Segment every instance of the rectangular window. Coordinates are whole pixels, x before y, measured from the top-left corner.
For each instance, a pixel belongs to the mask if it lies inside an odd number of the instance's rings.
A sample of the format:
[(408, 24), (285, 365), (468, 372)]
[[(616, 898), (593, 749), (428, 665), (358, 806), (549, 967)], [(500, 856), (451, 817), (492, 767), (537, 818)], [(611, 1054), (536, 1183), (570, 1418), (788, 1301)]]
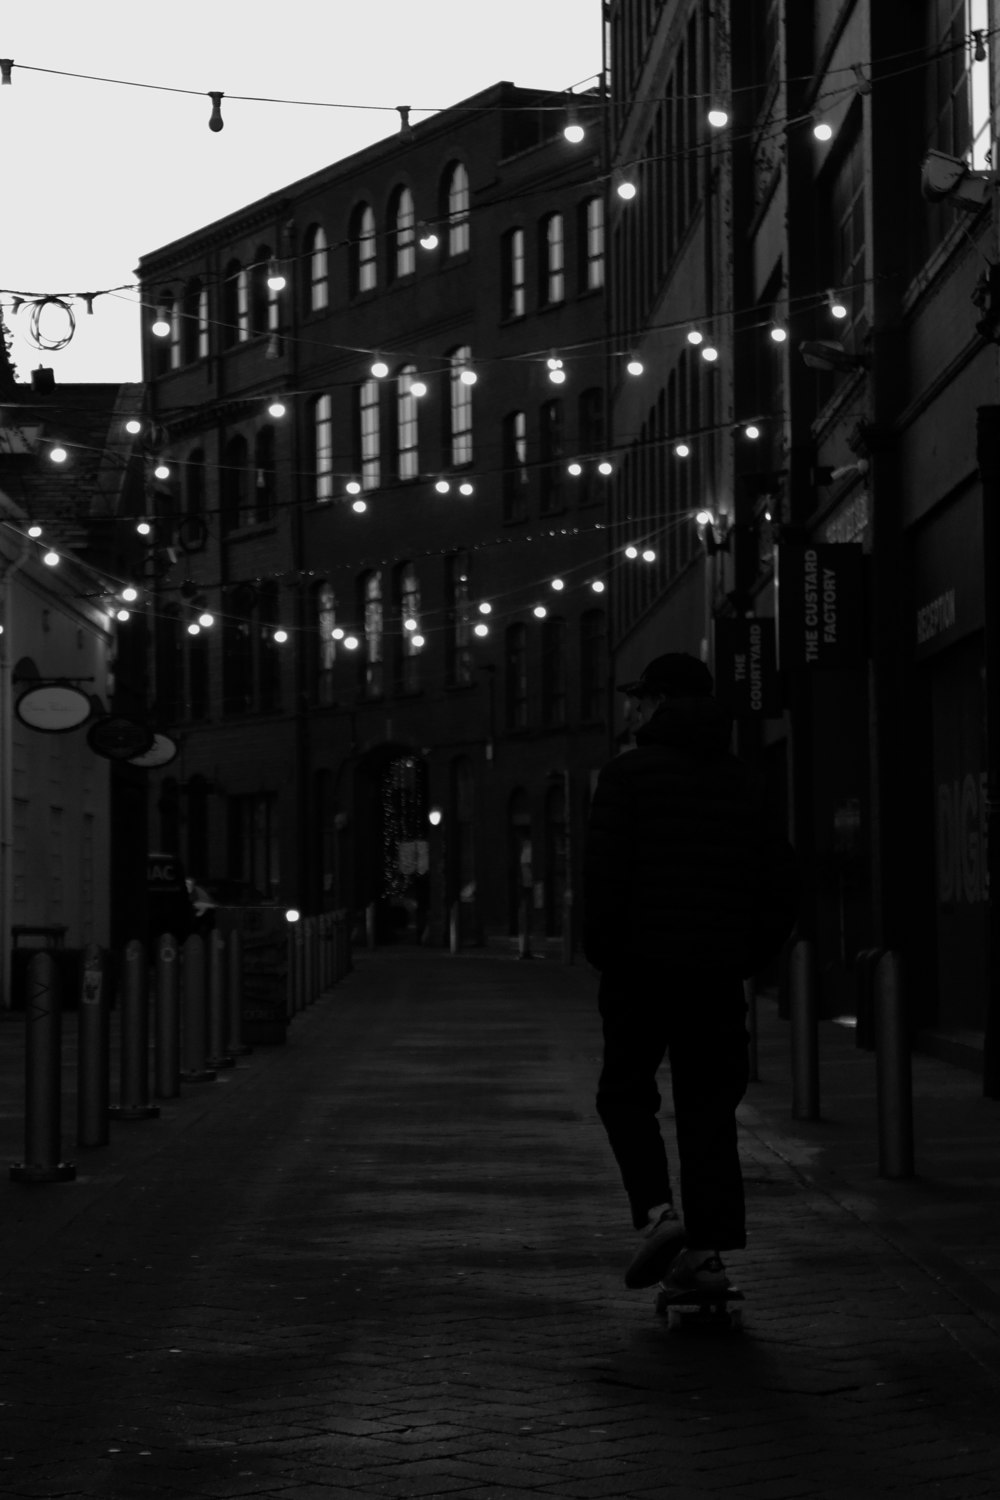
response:
[(372, 377), (358, 388), (358, 417), (361, 478), (362, 488), (367, 491), (377, 489), (380, 483), (380, 435), (379, 412), (379, 381)]
[(398, 662), (399, 687), (404, 692), (415, 692), (419, 687), (419, 660), (422, 653), (424, 640), (420, 628), (420, 614), (421, 604), (418, 578), (412, 564), (406, 564), (400, 571), (398, 579), (399, 596), (398, 601), (401, 630), (401, 647)]
[(400, 480), (415, 479), (419, 474), (418, 427), (419, 398), (414, 394), (412, 389), (417, 373), (416, 366), (406, 366), (399, 374), (397, 388), (397, 446), (398, 476)]
[(370, 697), (381, 696), (383, 689), (383, 669), (384, 623), (382, 585), (382, 574), (376, 570), (366, 575), (363, 588), (363, 610), (365, 643), (364, 680), (365, 694)]
[(314, 497), (317, 502), (327, 502), (333, 499), (333, 471), (332, 397), (327, 393), (316, 398), (313, 410), (313, 451), (315, 480)]
[(472, 640), (472, 608), (470, 594), (470, 563), (467, 553), (458, 553), (447, 558), (446, 588), (448, 612), (448, 680), (451, 686), (461, 686), (471, 683), (473, 675)]
[(250, 312), (249, 275), (246, 269), (239, 269), (236, 280), (236, 309), (237, 337), (239, 342), (247, 342), (250, 337)]
[(554, 305), (562, 302), (565, 297), (565, 250), (564, 221), (562, 213), (554, 213), (547, 216), (542, 225), (541, 255), (542, 265), (541, 287), (545, 305)]
[(322, 706), (328, 706), (334, 702), (333, 677), (336, 661), (337, 645), (333, 632), (337, 624), (335, 589), (328, 583), (321, 583), (315, 593), (316, 611), (317, 647), (315, 657), (316, 670), (315, 693), (316, 702)]
[(360, 216), (359, 231), (357, 246), (357, 291), (364, 292), (375, 289), (377, 282), (377, 249), (376, 230), (374, 213), (370, 206), (366, 206)]

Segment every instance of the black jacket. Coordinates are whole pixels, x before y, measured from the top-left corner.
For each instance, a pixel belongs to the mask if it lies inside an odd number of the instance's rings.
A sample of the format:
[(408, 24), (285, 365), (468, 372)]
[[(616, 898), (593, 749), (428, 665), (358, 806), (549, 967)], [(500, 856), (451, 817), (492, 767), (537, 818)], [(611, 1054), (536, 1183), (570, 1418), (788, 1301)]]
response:
[(626, 962), (659, 967), (736, 972), (748, 978), (773, 957), (787, 937), (795, 920), (797, 881), (794, 856), (787, 840), (768, 824), (759, 787), (749, 768), (729, 751), (731, 720), (713, 697), (667, 700), (636, 736), (636, 747), (613, 759), (599, 774), (590, 814), (584, 864), (584, 951), (589, 961), (601, 970)]

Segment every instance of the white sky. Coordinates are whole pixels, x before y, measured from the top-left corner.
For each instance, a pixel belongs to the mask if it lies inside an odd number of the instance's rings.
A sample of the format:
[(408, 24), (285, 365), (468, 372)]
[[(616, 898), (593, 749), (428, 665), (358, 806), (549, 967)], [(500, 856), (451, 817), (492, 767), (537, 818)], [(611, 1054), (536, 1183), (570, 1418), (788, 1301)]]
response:
[[(0, 34), (0, 54), (15, 61), (12, 86), (0, 88), (0, 140), (3, 144), (3, 204), (0, 234), (0, 303), (14, 336), (12, 355), (22, 381), (40, 364), (54, 368), (57, 382), (137, 380), (141, 375), (135, 293), (97, 298), (91, 318), (78, 306), (76, 335), (63, 351), (40, 352), (27, 337), (28, 311), (10, 314), (11, 292), (42, 294), (97, 291), (131, 282), (140, 255), (396, 131), (395, 104), (413, 105), (413, 123), (502, 79), (527, 87), (571, 88), (599, 72), (601, 51), (601, 0), (205, 0), (176, 0), (152, 8), (127, 0), (7, 0)], [(208, 91), (383, 107), (387, 110), (315, 108), (223, 100), (224, 131), (210, 133)], [(193, 90), (199, 97), (51, 76), (28, 68), (54, 69)], [(64, 321), (57, 308), (45, 316), (41, 330), (60, 337)]]

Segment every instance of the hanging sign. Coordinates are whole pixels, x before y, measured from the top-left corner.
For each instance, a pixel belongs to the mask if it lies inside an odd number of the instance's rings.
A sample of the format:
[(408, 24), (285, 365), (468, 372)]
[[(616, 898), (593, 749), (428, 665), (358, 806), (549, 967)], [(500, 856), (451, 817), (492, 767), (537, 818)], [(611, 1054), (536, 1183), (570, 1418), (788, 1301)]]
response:
[(778, 658), (782, 671), (803, 667), (825, 669), (861, 666), (866, 652), (864, 617), (863, 550), (860, 544), (819, 543), (803, 547), (781, 543), (777, 550), (777, 588)]
[(146, 725), (121, 715), (108, 715), (96, 721), (88, 732), (87, 739), (90, 748), (96, 753), (110, 760), (127, 761), (150, 750), (154, 743), (154, 734)]
[(737, 719), (759, 719), (782, 716), (782, 708), (777, 671), (774, 620), (769, 618), (720, 618), (715, 621), (715, 654), (714, 663), (717, 695)]
[(17, 716), (27, 726), (46, 733), (64, 733), (76, 729), (91, 716), (92, 708), (90, 698), (79, 689), (67, 684), (47, 682), (26, 690), (19, 698), (16, 707)]
[(147, 769), (162, 767), (172, 762), (179, 752), (179, 747), (176, 741), (166, 735), (155, 732), (151, 748), (141, 754), (129, 757), (128, 764)]

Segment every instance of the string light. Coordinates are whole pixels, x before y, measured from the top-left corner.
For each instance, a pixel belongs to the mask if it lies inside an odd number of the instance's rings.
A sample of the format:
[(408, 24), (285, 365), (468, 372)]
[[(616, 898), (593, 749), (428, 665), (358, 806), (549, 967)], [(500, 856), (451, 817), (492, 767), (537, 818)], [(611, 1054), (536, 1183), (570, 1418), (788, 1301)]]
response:
[(43, 562), (50, 567), (56, 566), (60, 561), (59, 554), (52, 550), (50, 550), (43, 555)]
[(641, 360), (634, 355), (629, 355), (626, 366), (627, 373), (631, 376), (636, 377), (643, 375), (644, 366)]
[(611, 462), (607, 460), (602, 460), (598, 465), (598, 472), (602, 475), (606, 477), (613, 473), (613, 466)]
[(372, 376), (378, 379), (385, 378), (389, 373), (389, 366), (379, 353), (377, 354), (370, 367)]
[(435, 491), (440, 494), (447, 494), (450, 490), (450, 482), (442, 478), (435, 482)]
[(198, 616), (198, 623), (204, 628), (210, 628), (214, 623), (214, 617), (210, 612), (206, 611)]
[(346, 493), (350, 495), (357, 495), (361, 493), (362, 486), (355, 478), (346, 482), (345, 487)]
[(720, 106), (713, 106), (708, 112), (707, 119), (710, 126), (714, 129), (720, 129), (725, 127), (729, 122), (729, 114), (727, 110)]
[(411, 381), (409, 388), (409, 393), (415, 397), (420, 398), (426, 396), (428, 388), (425, 382), (419, 379)]
[(115, 617), (118, 621), (123, 623), (128, 621), (130, 618), (130, 611), (123, 608), (115, 612)]
[(221, 102), (224, 96), (224, 91), (209, 91), (209, 96), (212, 101), (212, 110), (208, 124), (208, 128), (215, 133), (222, 131), (224, 124), (221, 111)]
[(362, 514), (367, 511), (367, 502), (361, 498), (357, 498), (352, 503), (352, 509), (355, 513)]
[(787, 341), (788, 335), (787, 330), (784, 325), (778, 322), (774, 322), (771, 326), (770, 331), (770, 337), (773, 342), (777, 344), (781, 344)]
[(471, 386), (477, 382), (478, 376), (474, 369), (469, 366), (464, 366), (459, 373), (459, 379), (464, 385)]
[(488, 601), (483, 601), (478, 604), (478, 609), (481, 614), (486, 615), (490, 614), (492, 611), (492, 604)]
[(483, 638), (489, 635), (489, 626), (483, 622), (478, 622), (473, 628), (473, 633), (478, 637)]
[(66, 449), (60, 445), (56, 445), (49, 450), (49, 457), (52, 462), (57, 464), (61, 464), (66, 462), (68, 458), (68, 454)]
[(279, 628), (273, 632), (273, 640), (278, 644), (283, 644), (287, 642), (289, 638), (288, 633), (286, 630)]
[(539, 619), (543, 619), (547, 617), (548, 613), (547, 607), (541, 604), (539, 604), (534, 607), (532, 612), (535, 618)]
[(169, 336), (171, 331), (171, 325), (168, 311), (162, 304), (157, 310), (155, 318), (151, 326), (152, 334), (160, 338), (165, 338)]
[(151, 525), (146, 520), (140, 520), (136, 526), (136, 531), (141, 535), (146, 536), (150, 534), (152, 530)]
[(625, 547), (624, 552), (625, 555), (628, 559), (633, 560), (639, 556), (638, 549), (635, 545), (630, 544)]
[(687, 341), (694, 346), (698, 346), (703, 343), (704, 335), (696, 328), (691, 328), (687, 334)]
[(36, 539), (40, 538), (43, 534), (41, 525), (31, 525), (28, 529), (28, 533), (29, 537)]
[(630, 201), (635, 198), (637, 190), (633, 181), (625, 175), (622, 169), (616, 168), (612, 175), (617, 195), (625, 201)]
[(842, 320), (848, 317), (848, 308), (842, 297), (833, 289), (829, 289), (826, 295), (827, 301), (831, 315), (838, 320)]
[(156, 465), (154, 469), (154, 477), (160, 480), (165, 480), (169, 478), (171, 471), (168, 465), (164, 462), (160, 461)]
[(268, 263), (266, 278), (266, 284), (271, 291), (279, 291), (284, 289), (287, 283), (285, 275), (279, 262), (272, 258)]
[(759, 438), (760, 434), (760, 428), (755, 424), (750, 424), (744, 429), (746, 438), (751, 440), (755, 440)]
[(647, 563), (653, 563), (656, 559), (656, 554), (655, 550), (651, 548), (647, 548), (642, 553), (642, 559)]
[(572, 477), (579, 477), (583, 471), (582, 465), (577, 461), (573, 461), (568, 464), (567, 471)]
[(701, 356), (707, 363), (713, 363), (719, 359), (719, 351), (712, 343), (706, 343), (701, 349)]
[(133, 586), (128, 586), (121, 591), (121, 598), (126, 602), (135, 602), (138, 597), (138, 592)]
[(675, 444), (674, 451), (675, 455), (680, 458), (687, 458), (690, 454), (690, 447), (686, 442), (682, 441)]
[(459, 484), (459, 493), (468, 498), (474, 494), (474, 487), (470, 482), (466, 481)]
[(132, 418), (125, 422), (124, 427), (126, 432), (132, 435), (138, 435), (142, 430), (142, 424), (138, 419)]
[(605, 590), (605, 582), (601, 579), (595, 579), (591, 581), (590, 586), (591, 590), (596, 593), (603, 593)]
[(421, 221), (418, 230), (418, 241), (421, 247), (426, 251), (430, 251), (436, 248), (439, 243), (439, 238), (435, 230)]
[(814, 123), (812, 132), (816, 140), (825, 143), (832, 139), (834, 132), (833, 128), (827, 121), (819, 120)]
[(278, 398), (274, 398), (269, 404), (267, 409), (269, 415), (276, 419), (280, 419), (286, 415), (286, 407), (283, 401)]
[(555, 591), (560, 592), (565, 589), (565, 581), (560, 577), (551, 579), (550, 587)]

